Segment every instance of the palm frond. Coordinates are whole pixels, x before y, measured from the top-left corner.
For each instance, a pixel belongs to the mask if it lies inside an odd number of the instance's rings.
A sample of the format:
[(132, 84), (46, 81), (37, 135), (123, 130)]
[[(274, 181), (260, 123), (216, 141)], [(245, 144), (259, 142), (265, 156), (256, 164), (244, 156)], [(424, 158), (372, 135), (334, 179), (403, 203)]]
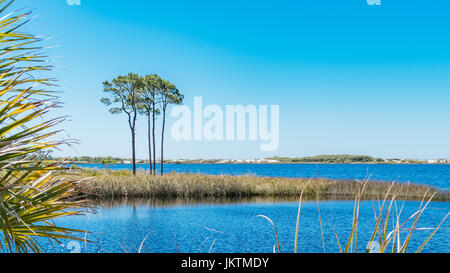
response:
[(46, 56), (39, 54), (41, 48), (38, 43), (42, 40), (34, 35), (19, 32), (20, 28), (29, 21), (29, 11), (21, 14), (5, 13), (7, 9), (14, 1), (6, 2), (2, 0), (0, 6), (0, 142), (0, 252), (42, 252), (42, 247), (39, 243), (38, 237), (46, 238), (60, 243), (60, 240), (81, 240), (76, 236), (81, 230), (59, 227), (53, 223), (53, 219), (60, 217), (80, 214), (84, 202), (76, 200), (78, 183), (59, 176), (60, 171), (65, 169), (63, 162), (47, 162), (43, 159), (37, 160), (37, 154), (47, 152), (68, 142), (51, 140), (60, 132), (55, 128), (64, 121), (64, 117), (46, 119), (48, 113), (58, 106), (57, 96), (46, 88), (53, 85), (53, 79), (36, 77), (33, 72), (51, 70), (50, 66), (38, 64), (47, 62)]

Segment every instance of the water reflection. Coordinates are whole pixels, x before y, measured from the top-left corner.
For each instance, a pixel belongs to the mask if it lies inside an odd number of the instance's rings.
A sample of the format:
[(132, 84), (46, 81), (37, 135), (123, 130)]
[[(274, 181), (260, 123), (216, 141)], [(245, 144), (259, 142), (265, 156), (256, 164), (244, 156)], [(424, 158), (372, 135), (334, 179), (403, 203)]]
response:
[(128, 198), (106, 199), (91, 200), (91, 205), (98, 206), (105, 208), (114, 208), (124, 206), (133, 207), (134, 211), (138, 207), (146, 206), (150, 208), (166, 208), (179, 207), (189, 205), (189, 206), (196, 205), (206, 205), (231, 204), (268, 203), (298, 202), (298, 199), (281, 197), (245, 197), (241, 198), (211, 198), (205, 199), (183, 198)]
[[(89, 204), (94, 207), (113, 208), (124, 206), (133, 207), (134, 210), (137, 207), (162, 208), (168, 208), (185, 206), (208, 205), (237, 204), (243, 204), (241, 205), (257, 203), (265, 204), (298, 202), (300, 198), (288, 197), (274, 197), (254, 196), (252, 197), (239, 197), (227, 198), (223, 197), (211, 198), (134, 198), (136, 197), (130, 198), (100, 199), (90, 200)], [(355, 196), (346, 196), (340, 195), (338, 196), (328, 196), (325, 198), (319, 198), (319, 201), (348, 201), (354, 200)], [(303, 197), (302, 200), (306, 202), (309, 201), (317, 201), (317, 199), (307, 198)], [(363, 198), (363, 200), (373, 200), (369, 199)]]
[[(59, 225), (93, 232), (86, 235), (88, 240), (95, 242), (95, 245), (82, 246), (82, 252), (116, 253), (121, 252), (137, 252), (141, 245), (144, 252), (157, 253), (175, 253), (180, 251), (184, 253), (208, 253), (213, 245), (212, 252), (225, 253), (245, 252), (258, 253), (272, 252), (275, 241), (273, 226), (266, 220), (254, 216), (267, 215), (276, 225), (283, 252), (292, 252), (294, 248), (294, 239), (298, 209), (297, 199), (252, 197), (237, 199), (214, 198), (204, 200), (174, 199), (132, 199), (98, 200), (93, 205), (97, 211), (96, 215), (89, 214), (84, 217), (78, 216), (56, 219)], [(354, 201), (320, 201), (320, 211), (322, 222), (319, 221), (318, 203), (305, 201), (302, 206), (299, 230), (299, 252), (320, 253), (324, 251), (322, 240), (324, 240), (327, 252), (339, 252), (335, 234), (343, 241), (349, 238), (354, 210)], [(364, 249), (370, 240), (374, 225), (374, 206), (377, 207), (377, 201), (362, 201), (360, 209), (360, 222), (358, 226), (358, 249)], [(450, 202), (432, 202), (419, 221), (420, 228), (436, 227), (450, 210)], [(424, 252), (449, 252), (450, 222), (446, 221), (424, 250)], [(420, 201), (398, 202), (398, 208), (402, 208), (401, 224), (420, 207)], [(414, 233), (410, 247), (411, 251), (417, 250), (430, 234), (431, 230), (425, 229)], [(56, 251), (51, 246), (43, 242), (50, 252)], [(58, 252), (68, 251), (63, 249)], [(321, 233), (323, 227), (323, 239)]]

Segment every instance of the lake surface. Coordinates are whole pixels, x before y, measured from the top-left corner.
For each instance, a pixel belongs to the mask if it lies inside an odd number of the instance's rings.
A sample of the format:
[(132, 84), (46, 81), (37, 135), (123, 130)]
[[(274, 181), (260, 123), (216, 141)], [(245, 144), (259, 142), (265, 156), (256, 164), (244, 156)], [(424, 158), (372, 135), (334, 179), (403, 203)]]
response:
[[(208, 174), (250, 175), (276, 177), (300, 177), (304, 178), (319, 177), (335, 179), (363, 179), (367, 177), (373, 180), (420, 183), (430, 185), (443, 190), (450, 190), (450, 164), (165, 164), (165, 172), (182, 172)], [(80, 164), (77, 166), (102, 169), (107, 168), (115, 170), (126, 169), (132, 170), (131, 164), (116, 164), (107, 166), (100, 164)], [(149, 166), (146, 164), (138, 164), (137, 169), (148, 170)]]
[[(282, 252), (293, 252), (296, 218), (298, 206), (297, 202), (245, 201), (241, 203), (212, 204), (189, 204), (154, 201), (124, 202), (99, 206), (97, 215), (77, 216), (58, 219), (56, 224), (95, 232), (86, 236), (97, 244), (81, 244), (79, 250), (83, 252), (99, 252), (103, 253), (118, 252), (137, 252), (143, 242), (141, 251), (153, 253), (172, 253), (180, 251), (184, 253), (209, 252), (234, 253), (273, 253), (275, 239), (273, 227), (267, 220), (256, 216), (261, 214), (271, 218), (277, 226)], [(353, 201), (320, 201), (319, 206), (323, 223), (325, 247), (323, 247), (316, 202), (303, 202), (300, 221), (299, 248), (300, 252), (339, 252), (333, 228), (344, 245), (350, 233), (353, 209)], [(359, 252), (364, 251), (369, 239), (375, 223), (372, 206), (377, 204), (370, 201), (364, 201), (361, 207), (360, 222), (358, 234)], [(423, 228), (436, 227), (450, 210), (450, 202), (433, 202), (423, 215), (417, 227)], [(423, 252), (450, 252), (450, 222), (447, 221), (429, 243)], [(409, 250), (414, 253), (426, 239), (430, 231), (414, 231)], [(402, 219), (404, 220), (418, 209), (420, 202), (409, 201), (404, 204)], [(70, 252), (59, 245), (54, 250), (45, 240), (44, 244), (49, 252)], [(73, 243), (68, 244), (71, 250), (77, 250)], [(403, 202), (398, 202), (399, 210)]]
[[(62, 226), (90, 231), (86, 238), (95, 242), (86, 245), (66, 242), (66, 247), (51, 245), (46, 241), (42, 242), (48, 252), (67, 252), (71, 251), (108, 253), (113, 252), (138, 252), (140, 247), (142, 252), (165, 253), (182, 252), (187, 253), (204, 252), (246, 253), (270, 253), (274, 251), (275, 239), (273, 227), (267, 220), (256, 216), (265, 215), (273, 220), (278, 230), (282, 252), (293, 252), (296, 220), (298, 205), (294, 200), (270, 200), (266, 199), (234, 200), (176, 201), (155, 199), (157, 200), (142, 200), (109, 202), (97, 205), (97, 215), (67, 217), (55, 220)], [(246, 174), (277, 177), (322, 177), (338, 179), (364, 179), (367, 175), (372, 180), (424, 183), (447, 191), (450, 187), (450, 165), (380, 165), (332, 164), (327, 165), (305, 164), (227, 164), (223, 165), (209, 164), (172, 164), (165, 167), (166, 172), (176, 171), (193, 173), (242, 175)], [(353, 208), (353, 201), (321, 201), (319, 205), (323, 223), (325, 248), (322, 243), (317, 202), (302, 202), (299, 241), (299, 252), (339, 252), (338, 244), (333, 229), (338, 234), (341, 244), (345, 244), (351, 231)], [(377, 201), (364, 201), (362, 205), (358, 235), (359, 251), (363, 251), (367, 245), (375, 223), (373, 206), (378, 207)], [(432, 202), (421, 218), (418, 228), (436, 228), (450, 210), (450, 202)], [(450, 220), (447, 220), (422, 252), (450, 253)], [(414, 232), (409, 251), (414, 253), (426, 239), (431, 231), (426, 229)], [(419, 208), (420, 201), (405, 201), (401, 219), (405, 220)], [(91, 164), (79, 166), (94, 168), (131, 169), (131, 165), (113, 165), (107, 166)], [(138, 165), (142, 169), (148, 169), (148, 165)], [(402, 202), (398, 202), (396, 207), (400, 209)]]

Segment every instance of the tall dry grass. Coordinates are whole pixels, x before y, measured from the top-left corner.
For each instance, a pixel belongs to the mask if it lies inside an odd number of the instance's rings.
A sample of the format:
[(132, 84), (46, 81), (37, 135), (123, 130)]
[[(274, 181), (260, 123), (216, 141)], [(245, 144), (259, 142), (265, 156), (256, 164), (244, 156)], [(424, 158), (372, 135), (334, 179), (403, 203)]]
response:
[[(134, 177), (131, 171), (121, 171), (86, 169), (78, 169), (66, 174), (68, 176), (76, 176), (80, 178), (91, 178), (80, 185), (82, 192), (90, 197), (106, 198), (110, 199), (121, 198), (188, 198), (192, 199), (213, 198), (273, 197), (298, 197), (302, 191), (304, 199), (313, 199), (317, 198), (326, 199), (349, 199), (357, 195), (363, 182), (348, 180), (281, 178), (276, 178), (249, 176), (212, 175), (178, 173), (172, 173), (162, 176), (152, 176), (140, 171)], [(429, 186), (412, 184), (395, 184), (384, 182), (370, 181), (366, 187), (361, 199), (382, 199), (389, 191), (389, 195), (396, 195), (405, 200), (416, 200), (424, 197), (429, 198), (436, 192), (433, 200), (449, 200), (449, 193), (441, 192)]]

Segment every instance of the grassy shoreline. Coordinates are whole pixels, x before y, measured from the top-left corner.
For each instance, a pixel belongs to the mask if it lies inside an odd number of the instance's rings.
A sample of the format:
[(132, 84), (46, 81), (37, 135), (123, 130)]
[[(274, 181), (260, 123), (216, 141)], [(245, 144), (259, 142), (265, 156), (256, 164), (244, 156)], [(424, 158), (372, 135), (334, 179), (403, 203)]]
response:
[[(131, 171), (123, 170), (118, 171), (90, 169), (76, 169), (64, 175), (70, 178), (86, 178), (87, 180), (79, 184), (79, 189), (81, 193), (89, 198), (111, 199), (130, 198), (181, 198), (190, 199), (225, 198), (272, 197), (297, 198), (304, 189), (304, 199), (314, 199), (318, 197), (322, 200), (353, 199), (360, 188), (362, 181), (346, 180), (287, 178), (279, 178), (248, 176), (210, 175), (179, 173), (172, 173), (162, 176), (151, 176), (144, 172), (138, 172), (136, 176), (132, 175)], [(408, 200), (416, 200), (430, 197), (434, 192), (438, 192), (433, 200), (438, 201), (450, 201), (450, 193), (440, 191), (430, 186), (415, 184), (396, 183), (392, 186), (391, 182), (369, 181), (363, 199), (383, 199), (391, 185), (392, 187), (390, 196), (397, 195), (397, 199)]]

